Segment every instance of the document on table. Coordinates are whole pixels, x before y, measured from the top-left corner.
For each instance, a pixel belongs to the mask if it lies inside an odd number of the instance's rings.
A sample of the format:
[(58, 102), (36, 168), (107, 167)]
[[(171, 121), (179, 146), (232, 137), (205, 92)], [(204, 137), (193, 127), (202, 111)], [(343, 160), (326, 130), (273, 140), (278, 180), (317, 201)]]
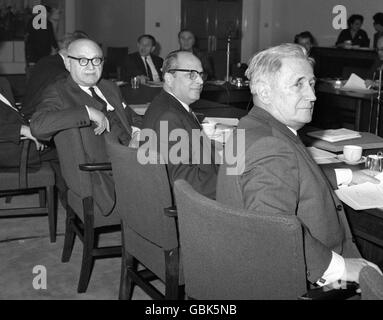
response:
[(308, 132), (307, 135), (316, 138), (330, 142), (336, 142), (340, 141), (353, 139), (362, 137), (361, 136), (359, 132), (344, 128), (339, 128), (341, 129), (331, 129), (323, 130)]
[(338, 162), (342, 162), (338, 159), (336, 154), (323, 150), (319, 149), (315, 147), (307, 147), (307, 149), (317, 164), (340, 163)]
[(345, 187), (335, 190), (335, 192), (339, 198), (341, 200), (355, 210), (360, 210), (376, 208), (383, 208), (383, 172), (374, 177), (381, 181), (380, 184), (374, 184), (367, 182), (362, 184)]
[(350, 77), (347, 81), (344, 86), (340, 88), (340, 90), (349, 91), (359, 92), (364, 93), (373, 93), (374, 91), (367, 88), (365, 84), (365, 80), (364, 80), (358, 76), (354, 73), (352, 73)]
[(209, 117), (205, 117), (204, 120), (204, 122), (215, 123), (216, 125), (218, 124), (223, 125), (230, 126), (234, 127), (238, 125), (239, 120), (236, 118), (225, 118)]

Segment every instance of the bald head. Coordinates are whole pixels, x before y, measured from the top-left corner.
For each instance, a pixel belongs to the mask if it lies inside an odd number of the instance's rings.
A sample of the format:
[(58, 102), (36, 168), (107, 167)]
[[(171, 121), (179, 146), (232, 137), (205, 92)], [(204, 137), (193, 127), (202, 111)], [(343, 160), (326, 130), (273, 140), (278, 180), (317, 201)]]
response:
[[(103, 65), (103, 53), (101, 49), (97, 43), (89, 39), (79, 39), (74, 41), (69, 45), (68, 50), (68, 55), (65, 60), (65, 64), (67, 69), (70, 73), (74, 81), (78, 84), (82, 86), (88, 87), (96, 85), (100, 78), (102, 73)], [(87, 65), (82, 65), (84, 60)], [(80, 65), (80, 59), (82, 60)], [(100, 64), (100, 59), (102, 60)]]

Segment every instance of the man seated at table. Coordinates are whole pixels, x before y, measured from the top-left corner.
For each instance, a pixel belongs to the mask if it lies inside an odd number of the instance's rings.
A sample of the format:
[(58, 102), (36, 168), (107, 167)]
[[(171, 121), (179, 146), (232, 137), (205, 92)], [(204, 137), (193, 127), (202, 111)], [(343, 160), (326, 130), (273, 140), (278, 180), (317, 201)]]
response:
[(87, 34), (81, 31), (74, 31), (74, 32), (66, 35), (63, 40), (59, 43), (60, 49), (58, 53), (54, 55), (51, 55), (41, 58), (33, 68), (27, 82), (26, 89), (21, 106), (21, 111), (27, 119), (30, 119), (32, 115), (36, 110), (36, 106), (40, 98), (42, 93), (47, 86), (53, 83), (61, 77), (65, 77), (69, 74), (64, 65), (64, 60), (67, 52), (68, 46), (75, 40), (83, 38), (88, 38)]
[(379, 81), (379, 73), (381, 69), (383, 66), (383, 36), (381, 36), (381, 37), (377, 39), (377, 45), (376, 50), (378, 55), (370, 69), (368, 73), (369, 74), (369, 78), (365, 83), (367, 87), (374, 87), (374, 88), (378, 86), (377, 81), (378, 79)]
[[(120, 142), (126, 145), (134, 144), (134, 138), (140, 124), (136, 122), (137, 115), (130, 109), (122, 99), (120, 90), (112, 81), (101, 79), (103, 64), (103, 53), (98, 44), (89, 39), (80, 39), (70, 43), (65, 61), (65, 65), (70, 74), (66, 77), (57, 81), (44, 90), (40, 101), (30, 123), (32, 135), (41, 140), (51, 140), (58, 131), (75, 128), (82, 128), (81, 133), (86, 154), (89, 162), (104, 162), (99, 160), (99, 150), (95, 150), (100, 144), (100, 139), (104, 139), (104, 131), (111, 131), (119, 138)], [(101, 212), (108, 212), (114, 205), (114, 190), (102, 189), (103, 196), (99, 198), (97, 204), (102, 208)], [(91, 175), (97, 185), (104, 185), (99, 181), (105, 181), (106, 186), (112, 186), (110, 174), (103, 172), (96, 172)], [(67, 145), (67, 152), (71, 152), (71, 146)]]
[(193, 32), (187, 29), (184, 29), (179, 32), (178, 37), (179, 44), (180, 48), (179, 50), (183, 51), (187, 51), (192, 53), (196, 56), (198, 57), (202, 64), (202, 67), (204, 71), (207, 75), (207, 79), (209, 80), (214, 78), (214, 74), (213, 67), (210, 61), (208, 56), (201, 51), (196, 48), (195, 45), (196, 41), (195, 36)]
[[(168, 55), (163, 64), (163, 70), (164, 84), (163, 89), (157, 97), (155, 97), (145, 114), (143, 124), (143, 130), (150, 129), (156, 133), (157, 143), (157, 147), (164, 158), (168, 160), (168, 174), (171, 185), (178, 179), (183, 179), (189, 182), (197, 191), (206, 196), (211, 198), (215, 198), (216, 186), (216, 178), (218, 166), (215, 163), (213, 146), (206, 136), (202, 135), (202, 141), (198, 138), (198, 143), (194, 144), (192, 142), (193, 131), (200, 133), (202, 128), (198, 120), (190, 108), (190, 104), (199, 100), (204, 80), (204, 76), (202, 66), (200, 60), (190, 52), (178, 51)], [(170, 138), (170, 134), (175, 133), (177, 129), (183, 129), (186, 133), (189, 139), (187, 146), (187, 153), (181, 152), (181, 159), (173, 159), (170, 150), (174, 149), (177, 142)]]
[[(308, 57), (305, 49), (295, 44), (285, 44), (262, 51), (253, 57), (246, 74), (249, 79), (254, 105), (249, 114), (241, 119), (238, 125), (238, 130), (244, 130), (245, 138), (245, 147), (238, 151), (238, 166), (231, 168), (225, 163), (220, 166), (217, 183), (217, 201), (252, 212), (275, 213), (290, 215), (296, 215), (302, 224), (304, 241), (303, 241), (307, 271), (307, 278), (312, 284), (325, 285), (338, 280), (359, 282), (359, 273), (363, 266), (369, 264), (378, 269), (375, 265), (361, 258), (357, 248), (353, 242), (342, 204), (335, 194), (327, 179), (304, 146), (296, 131), (311, 121), (314, 102), (316, 98), (314, 90), (315, 82), (312, 65), (312, 59)], [(332, 181), (338, 178), (337, 184), (358, 183), (366, 181), (379, 182), (375, 179), (362, 172), (341, 169), (337, 173), (329, 172)], [(236, 132), (228, 145), (235, 141)]]
[(373, 39), (373, 48), (376, 49), (377, 47), (377, 42), (379, 38), (383, 36), (383, 12), (379, 12), (375, 14), (374, 13), (373, 20), (374, 20), (373, 25), (376, 32), (375, 33)]
[(316, 42), (312, 34), (309, 31), (305, 31), (298, 34), (294, 37), (294, 43), (301, 45), (307, 50), (308, 55), (310, 55), (312, 47), (316, 44)]
[(138, 37), (137, 41), (137, 45), (138, 51), (128, 55), (124, 67), (126, 75), (126, 81), (130, 81), (130, 79), (137, 76), (140, 79), (141, 83), (145, 83), (147, 81), (153, 81), (158, 82), (162, 81), (162, 76), (161, 71), (163, 60), (162, 58), (158, 56), (153, 54), (156, 47), (156, 41), (153, 35), (145, 34)]

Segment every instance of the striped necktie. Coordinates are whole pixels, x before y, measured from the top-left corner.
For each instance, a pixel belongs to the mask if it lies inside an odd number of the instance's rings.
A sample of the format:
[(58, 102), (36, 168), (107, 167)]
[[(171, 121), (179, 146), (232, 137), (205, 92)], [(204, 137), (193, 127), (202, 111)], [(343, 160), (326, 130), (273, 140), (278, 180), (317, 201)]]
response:
[(107, 113), (107, 102), (99, 96), (96, 92), (94, 87), (90, 87), (89, 89), (91, 93), (92, 97), (100, 103), (101, 103), (102, 107), (101, 111), (105, 114)]
[(150, 81), (153, 81), (153, 77), (152, 72), (147, 60), (147, 56), (143, 59), (145, 59), (145, 64), (147, 75), (148, 76)]

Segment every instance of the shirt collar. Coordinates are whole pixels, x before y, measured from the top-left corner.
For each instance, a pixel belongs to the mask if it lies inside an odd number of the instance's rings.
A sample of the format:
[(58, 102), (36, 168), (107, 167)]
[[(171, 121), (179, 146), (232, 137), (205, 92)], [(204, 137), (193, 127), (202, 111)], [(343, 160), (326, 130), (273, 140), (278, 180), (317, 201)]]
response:
[(288, 126), (286, 127), (291, 130), (294, 134), (296, 137), (297, 135), (297, 131), (294, 129)]

